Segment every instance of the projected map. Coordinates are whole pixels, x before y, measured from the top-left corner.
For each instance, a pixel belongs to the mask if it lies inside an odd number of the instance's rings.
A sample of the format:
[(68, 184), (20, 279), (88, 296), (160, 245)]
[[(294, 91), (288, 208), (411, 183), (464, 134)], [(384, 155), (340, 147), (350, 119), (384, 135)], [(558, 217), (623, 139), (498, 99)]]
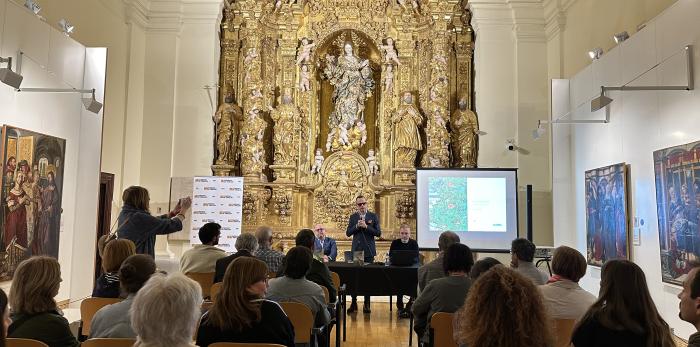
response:
[(429, 220), (430, 222), (429, 227), (431, 231), (468, 231), (468, 222), (467, 177), (430, 177), (428, 184)]

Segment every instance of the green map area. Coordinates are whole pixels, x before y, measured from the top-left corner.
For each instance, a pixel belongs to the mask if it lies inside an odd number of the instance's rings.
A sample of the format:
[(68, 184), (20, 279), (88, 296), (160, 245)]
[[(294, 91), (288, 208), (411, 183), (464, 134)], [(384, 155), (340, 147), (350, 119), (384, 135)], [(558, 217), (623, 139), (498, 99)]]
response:
[(428, 184), (429, 220), (429, 227), (431, 231), (468, 231), (467, 206), (467, 179), (464, 177), (430, 177)]

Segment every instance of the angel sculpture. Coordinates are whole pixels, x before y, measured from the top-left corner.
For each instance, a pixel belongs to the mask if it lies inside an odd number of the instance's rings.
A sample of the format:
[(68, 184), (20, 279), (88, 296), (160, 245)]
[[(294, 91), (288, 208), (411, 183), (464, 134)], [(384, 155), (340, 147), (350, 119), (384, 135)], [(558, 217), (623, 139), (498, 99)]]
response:
[(255, 47), (253, 47), (248, 50), (244, 59), (244, 63), (246, 66), (251, 64), (251, 63), (258, 55), (257, 51)]
[(309, 70), (308, 65), (302, 65), (300, 69), (300, 74), (299, 89), (301, 92), (305, 92), (311, 90), (310, 85), (310, 76), (311, 74)]
[(375, 175), (379, 172), (379, 166), (377, 162), (377, 159), (375, 155), (375, 150), (373, 149), (369, 149), (368, 152), (368, 156), (366, 159), (367, 162), (369, 167), (370, 175), (374, 176)]
[(305, 37), (301, 39), (301, 43), (299, 47), (298, 52), (297, 65), (300, 65), (305, 62), (309, 62), (311, 53), (311, 51), (316, 44), (314, 43), (310, 43), (308, 39)]
[(390, 64), (386, 66), (385, 77), (385, 85), (384, 92), (390, 95), (393, 91), (394, 73), (393, 69), (393, 65)]
[(319, 148), (317, 148), (315, 154), (316, 152), (315, 156), (314, 163), (311, 169), (311, 173), (314, 174), (318, 174), (324, 161), (324, 158), (322, 154), (322, 150)]
[(397, 65), (401, 65), (401, 64), (398, 58), (397, 52), (395, 48), (393, 39), (389, 36), (386, 40), (387, 44), (385, 45), (380, 45), (380, 48), (384, 50), (385, 52), (385, 62), (389, 63), (393, 62)]

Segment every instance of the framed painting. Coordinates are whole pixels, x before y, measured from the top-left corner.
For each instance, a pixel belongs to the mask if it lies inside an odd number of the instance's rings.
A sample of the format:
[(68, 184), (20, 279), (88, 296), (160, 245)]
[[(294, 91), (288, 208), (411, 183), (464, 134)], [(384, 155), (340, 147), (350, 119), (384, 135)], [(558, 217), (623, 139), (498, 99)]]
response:
[(628, 238), (629, 233), (628, 202), (627, 167), (625, 163), (621, 163), (613, 165), (585, 171), (586, 238), (587, 242), (587, 262), (593, 266), (601, 266), (606, 261), (612, 259), (629, 259), (629, 249)]
[(58, 251), (64, 171), (66, 140), (27, 130), (5, 125), (2, 129), (2, 141), (1, 148), (3, 168), (0, 217), (0, 253), (0, 280), (10, 279), (18, 263), (33, 255), (43, 255), (58, 257)]
[(680, 285), (692, 267), (690, 262), (700, 260), (700, 223), (699, 219), (700, 203), (700, 141), (692, 143), (659, 150), (653, 152), (655, 175), (656, 197), (662, 278), (663, 282)]

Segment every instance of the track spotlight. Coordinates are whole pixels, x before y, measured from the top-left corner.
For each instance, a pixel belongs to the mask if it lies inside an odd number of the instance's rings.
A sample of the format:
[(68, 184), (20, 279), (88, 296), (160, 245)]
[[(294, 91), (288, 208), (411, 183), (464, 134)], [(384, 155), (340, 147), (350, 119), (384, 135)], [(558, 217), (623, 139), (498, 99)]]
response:
[(0, 68), (0, 82), (1, 82), (16, 89), (20, 87), (23, 77), (19, 74), (12, 71), (12, 57), (4, 58), (0, 57), (0, 63), (7, 63), (7, 68)]
[(544, 136), (545, 132), (546, 134), (546, 129), (544, 125), (542, 120), (539, 120), (538, 123), (537, 128), (532, 132), (532, 136), (534, 140), (537, 140)]
[(63, 32), (66, 35), (70, 36), (70, 34), (74, 31), (75, 27), (74, 25), (73, 25), (65, 19), (61, 19), (58, 24), (60, 28)]
[(591, 102), (591, 112), (595, 112), (605, 107), (610, 104), (613, 100), (612, 98), (607, 97), (603, 91), (598, 97), (594, 98)]
[(85, 109), (93, 113), (98, 114), (104, 105), (95, 99), (95, 91), (93, 88), (91, 95), (91, 97), (83, 97), (82, 100)]
[(589, 57), (593, 60), (599, 59), (603, 54), (603, 52), (602, 48), (598, 47), (588, 52)]
[(623, 42), (629, 38), (629, 35), (627, 31), (623, 31), (623, 32), (618, 33), (613, 36), (613, 40), (614, 40), (616, 44), (621, 44), (619, 43)]
[(41, 8), (38, 3), (34, 0), (26, 0), (24, 6), (31, 11), (36, 15), (38, 15), (41, 10)]

